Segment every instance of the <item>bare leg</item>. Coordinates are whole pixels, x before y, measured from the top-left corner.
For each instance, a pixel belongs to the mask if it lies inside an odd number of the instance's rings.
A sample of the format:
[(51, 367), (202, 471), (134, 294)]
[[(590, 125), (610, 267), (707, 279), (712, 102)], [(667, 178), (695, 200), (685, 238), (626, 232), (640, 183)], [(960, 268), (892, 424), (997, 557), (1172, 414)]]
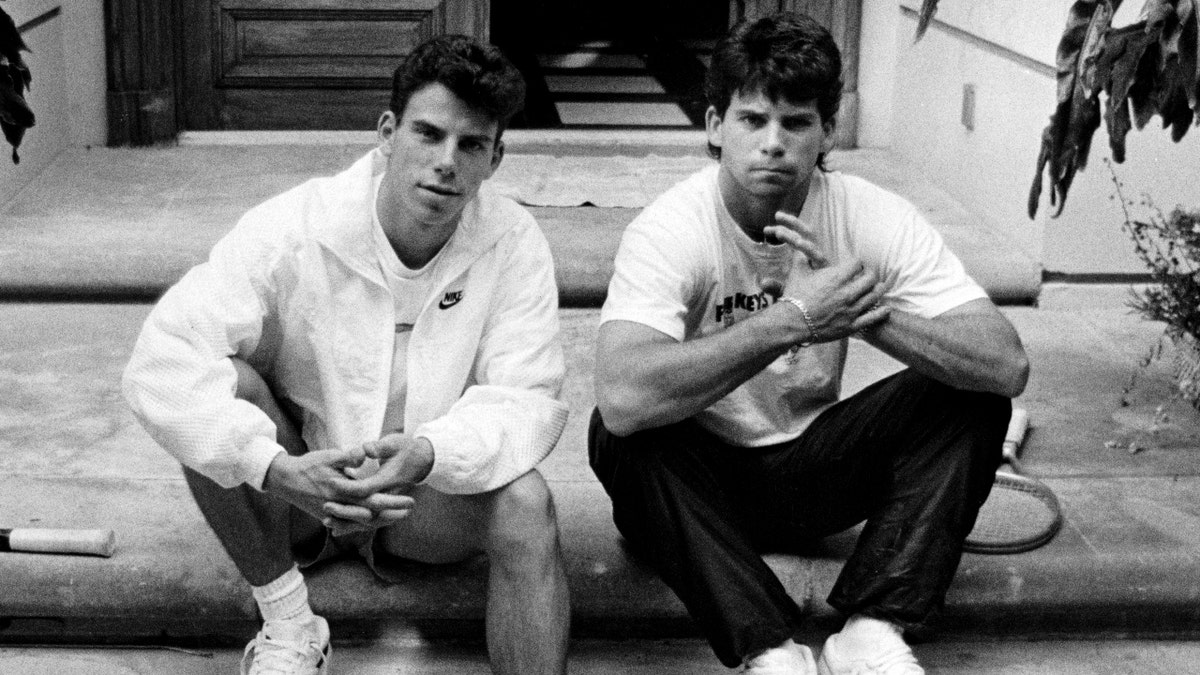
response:
[(549, 675), (566, 672), (566, 653), (569, 634), (569, 607), (567, 583), (558, 536), (554, 505), (548, 489), (540, 474), (530, 473), (498, 494), (494, 503), (488, 535), (490, 568), (487, 616), (487, 637), (493, 670), (498, 673), (532, 673)]
[[(293, 567), (294, 560), (290, 547), (290, 532), (293, 508), (283, 501), (244, 485), (234, 488), (225, 488), (185, 466), (184, 473), (197, 504), (241, 574), (252, 586), (261, 586), (275, 580)], [(305, 449), (295, 425), (280, 407), (265, 381), (247, 363), (235, 358), (233, 362), (238, 372), (238, 386), (236, 397), (260, 407), (277, 426), (277, 438), (290, 454), (303, 454)]]
[(558, 675), (566, 672), (566, 656), (569, 633), (569, 606), (567, 585), (552, 497), (542, 476), (535, 469), (502, 489), (480, 495), (448, 495), (422, 487), (413, 492), (416, 503), (409, 517), (379, 534), (385, 550), (396, 556), (429, 563), (446, 563), (462, 560), (480, 552), (487, 552), (490, 564), (486, 623), (489, 654), (493, 671), (500, 675)]

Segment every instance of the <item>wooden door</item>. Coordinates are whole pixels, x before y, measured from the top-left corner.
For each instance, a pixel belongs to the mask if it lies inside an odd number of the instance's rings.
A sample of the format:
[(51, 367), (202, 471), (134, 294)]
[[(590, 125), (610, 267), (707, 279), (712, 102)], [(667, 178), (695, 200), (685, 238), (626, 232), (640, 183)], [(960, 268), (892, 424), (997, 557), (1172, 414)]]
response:
[(838, 143), (840, 147), (851, 148), (856, 146), (858, 110), (857, 82), (861, 25), (861, 0), (730, 0), (730, 18), (731, 24), (745, 17), (755, 18), (783, 11), (790, 11), (807, 13), (830, 30), (841, 52), (843, 63), (843, 95), (838, 117)]
[(181, 18), (183, 46), (179, 104), (180, 127), (186, 130), (231, 129), (235, 130), (280, 129), (366, 130), (373, 128), (381, 111), (387, 107), (393, 71), (399, 60), (421, 41), (440, 34), (461, 33), (488, 39), (489, 0), (185, 0)]

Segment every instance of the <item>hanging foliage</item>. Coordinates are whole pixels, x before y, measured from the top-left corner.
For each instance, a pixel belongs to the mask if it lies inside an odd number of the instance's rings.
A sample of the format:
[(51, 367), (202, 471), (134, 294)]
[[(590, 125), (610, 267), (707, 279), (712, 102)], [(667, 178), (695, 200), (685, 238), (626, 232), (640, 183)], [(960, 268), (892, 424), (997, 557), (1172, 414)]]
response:
[(923, 0), (922, 6), (919, 12), (918, 19), (918, 23), (915, 35), (915, 40), (920, 40), (925, 33), (937, 9), (938, 0)]
[[(1093, 135), (1101, 123), (1105, 124), (1114, 161), (1123, 162), (1126, 154), (1125, 137), (1132, 128), (1141, 130), (1157, 115), (1177, 143), (1194, 123), (1200, 123), (1197, 106), (1200, 95), (1200, 23), (1197, 0), (1145, 0), (1137, 23), (1114, 29), (1111, 22), (1122, 0), (1076, 0), (1071, 6), (1057, 52), (1057, 105), (1044, 132), (1026, 209), (1031, 219), (1037, 214), (1045, 176), (1055, 217), (1061, 213), (1076, 172), (1086, 168)], [(918, 18), (918, 37), (924, 32), (937, 8), (937, 0), (924, 0)], [(1102, 114), (1100, 94), (1106, 95)]]
[(19, 33), (13, 20), (4, 10), (0, 8), (0, 129), (8, 142), (12, 147), (12, 160), (15, 164), (20, 162), (17, 150), (23, 138), (26, 129), (34, 125), (35, 117), (24, 98), (24, 92), (30, 87), (31, 73), (21, 57), (21, 51), (29, 51)]
[(1121, 0), (1078, 0), (1072, 7), (1058, 51), (1058, 104), (1043, 135), (1036, 173), (1029, 196), (1028, 214), (1035, 217), (1043, 185), (1043, 171), (1048, 177), (1051, 205), (1058, 205), (1054, 215), (1061, 214), (1075, 172), (1086, 167), (1091, 138), (1101, 121), (1099, 94), (1105, 93), (1104, 120), (1114, 161), (1123, 162), (1126, 154), (1125, 139), (1131, 128), (1143, 129), (1155, 115), (1160, 117), (1163, 129), (1169, 129), (1173, 142), (1182, 139), (1195, 119), (1200, 83), (1197, 6), (1195, 0), (1146, 0), (1137, 23), (1114, 29), (1111, 22)]

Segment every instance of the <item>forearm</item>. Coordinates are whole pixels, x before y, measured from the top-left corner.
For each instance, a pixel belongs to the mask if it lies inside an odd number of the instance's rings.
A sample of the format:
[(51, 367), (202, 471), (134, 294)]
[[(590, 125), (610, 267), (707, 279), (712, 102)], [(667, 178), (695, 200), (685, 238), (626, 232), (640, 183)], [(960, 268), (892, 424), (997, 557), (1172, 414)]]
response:
[(886, 320), (863, 332), (867, 341), (916, 371), (960, 389), (989, 392), (1012, 398), (1022, 394), (1028, 378), (1029, 364), (1019, 338), (1012, 326), (987, 300), (969, 304), (964, 311), (952, 312), (930, 319), (907, 313), (893, 310)]
[[(802, 338), (795, 328), (769, 318), (769, 313), (785, 311), (783, 307), (773, 307), (768, 311), (704, 338), (678, 342), (645, 326), (623, 321), (608, 322), (602, 326), (597, 355), (596, 384), (597, 403), (608, 429), (619, 435), (676, 422), (695, 415), (722, 398), (759, 372)], [(655, 333), (661, 339), (647, 340), (625, 339), (629, 332)]]
[(183, 464), (226, 487), (245, 483), (260, 487), (269, 463), (282, 450), (276, 442), (272, 421), (260, 408), (232, 396), (237, 376), (229, 359), (204, 360), (187, 341), (157, 331), (157, 326), (149, 325), (137, 345), (122, 377), (123, 393), (135, 417), (154, 440)]
[(282, 450), (276, 442), (272, 421), (260, 407), (234, 397), (239, 377), (231, 355), (254, 353), (262, 334), (263, 318), (268, 314), (272, 292), (254, 270), (228, 259), (232, 244), (218, 245), (211, 261), (193, 268), (160, 299), (144, 324), (123, 375), (123, 392), (138, 420), (158, 443), (185, 464), (225, 487), (246, 483), (260, 488), (271, 460)]

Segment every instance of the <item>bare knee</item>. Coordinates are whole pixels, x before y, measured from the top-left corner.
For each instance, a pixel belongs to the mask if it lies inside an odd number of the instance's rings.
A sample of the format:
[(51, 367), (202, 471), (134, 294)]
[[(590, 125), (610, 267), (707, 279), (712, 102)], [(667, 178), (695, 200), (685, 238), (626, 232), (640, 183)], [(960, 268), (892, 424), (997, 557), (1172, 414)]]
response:
[(543, 477), (536, 471), (531, 471), (494, 494), (486, 548), (492, 558), (543, 556), (556, 551), (558, 546), (558, 534), (555, 509), (551, 493)]

